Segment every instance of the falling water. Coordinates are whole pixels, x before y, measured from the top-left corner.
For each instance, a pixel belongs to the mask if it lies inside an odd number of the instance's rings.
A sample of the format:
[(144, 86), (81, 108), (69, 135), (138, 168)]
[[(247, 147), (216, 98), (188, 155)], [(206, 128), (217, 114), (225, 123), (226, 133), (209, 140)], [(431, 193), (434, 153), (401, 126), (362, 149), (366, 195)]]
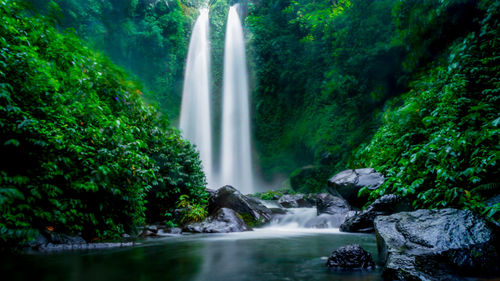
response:
[(289, 230), (306, 229), (312, 228), (315, 229), (328, 229), (339, 228), (341, 224), (345, 221), (347, 214), (322, 214), (318, 215), (315, 207), (311, 208), (288, 208), (286, 214), (279, 215), (275, 215), (267, 227), (269, 229)]
[(253, 192), (253, 175), (251, 162), (251, 153), (249, 103), (247, 68), (245, 54), (245, 44), (241, 22), (237, 10), (238, 6), (235, 5), (230, 8), (228, 18), (226, 33), (224, 64), (223, 101), (222, 126), (221, 155), (221, 168), (220, 183), (232, 185), (243, 193), (249, 193)]
[(209, 187), (213, 187), (212, 152), (211, 118), (210, 111), (210, 88), (209, 73), (210, 69), (209, 52), (209, 22), (208, 9), (202, 8), (199, 16), (195, 23), (190, 42), (186, 68), (181, 111), (180, 126), (184, 136), (189, 140), (196, 145), (199, 150), (202, 163)]

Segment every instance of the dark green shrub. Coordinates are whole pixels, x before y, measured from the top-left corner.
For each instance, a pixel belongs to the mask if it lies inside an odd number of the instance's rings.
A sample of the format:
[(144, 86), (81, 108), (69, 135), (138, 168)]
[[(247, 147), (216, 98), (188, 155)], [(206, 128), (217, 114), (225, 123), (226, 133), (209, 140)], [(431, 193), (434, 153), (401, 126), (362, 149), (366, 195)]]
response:
[(481, 1), (480, 7), (484, 12), (484, 17), (478, 20), (480, 28), (458, 41), (449, 48), (448, 55), (437, 65), (414, 82), (409, 93), (403, 96), (404, 104), (386, 112), (383, 119), (384, 124), (378, 131), (370, 143), (360, 150), (355, 165), (370, 166), (386, 174), (386, 182), (381, 188), (371, 194), (372, 199), (386, 193), (395, 193), (412, 199), (415, 207), (454, 207), (472, 209), (498, 221), (500, 220), (500, 204), (486, 207), (485, 200), (489, 197), (500, 193), (499, 186), (500, 173), (498, 167), (500, 152), (500, 85), (498, 78), (500, 59), (498, 48), (500, 42), (499, 25), (500, 1)]
[[(123, 232), (133, 232), (136, 225), (145, 224), (146, 196), (153, 186), (164, 184), (164, 189), (154, 189), (154, 197), (168, 197), (168, 203), (157, 210), (162, 214), (174, 207), (180, 195), (186, 192), (195, 203), (207, 200), (203, 191), (204, 179), (196, 152), (164, 118), (159, 117), (157, 110), (144, 104), (140, 87), (106, 58), (88, 49), (74, 34), (59, 34), (50, 19), (37, 16), (33, 17), (27, 15), (21, 2), (1, 0), (0, 5), (0, 17), (3, 23), (0, 28), (0, 143), (0, 248), (16, 246), (32, 238), (41, 229), (50, 228), (57, 232), (82, 235), (87, 240), (117, 239)], [(152, 216), (161, 216), (154, 212), (150, 212)]]

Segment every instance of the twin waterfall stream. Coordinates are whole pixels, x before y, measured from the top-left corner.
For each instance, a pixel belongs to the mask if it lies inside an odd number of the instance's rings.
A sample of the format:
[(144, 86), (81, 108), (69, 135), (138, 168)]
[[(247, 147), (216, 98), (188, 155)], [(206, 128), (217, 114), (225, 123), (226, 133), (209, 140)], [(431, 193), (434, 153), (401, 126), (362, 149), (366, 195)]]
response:
[[(199, 16), (195, 23), (190, 42), (186, 67), (180, 122), (180, 128), (184, 136), (190, 141), (195, 144), (199, 152), (209, 188), (216, 189), (225, 185), (231, 185), (244, 194), (254, 193), (254, 175), (252, 167), (250, 123), (250, 110), (248, 77), (245, 53), (245, 41), (240, 17), (238, 13), (239, 5), (237, 4), (229, 8), (225, 38), (223, 82), (221, 126), (215, 126), (211, 123), (215, 120), (211, 105), (210, 60), (210, 49), (209, 12), (208, 8), (201, 8)], [(267, 230), (278, 231), (295, 231), (301, 229), (316, 230), (321, 231), (338, 227), (337, 219), (330, 215), (317, 215), (316, 208), (298, 208), (288, 210), (288, 214), (276, 216), (267, 227)], [(219, 139), (215, 134), (220, 134), (220, 155), (214, 155), (214, 139)], [(221, 132), (214, 132), (213, 128), (220, 128)]]
[[(186, 68), (181, 111), (180, 128), (184, 136), (197, 146), (209, 188), (216, 188), (226, 185), (234, 186), (243, 193), (254, 193), (251, 148), (250, 119), (248, 77), (245, 53), (245, 44), (241, 21), (238, 12), (238, 5), (234, 5), (229, 9), (225, 43), (223, 87), (222, 129), (220, 155), (217, 159), (214, 156), (212, 139), (214, 135), (212, 122), (213, 118), (211, 106), (210, 81), (209, 12), (207, 8), (202, 8), (193, 30), (190, 42)], [(216, 159), (219, 164), (216, 169), (214, 163)]]

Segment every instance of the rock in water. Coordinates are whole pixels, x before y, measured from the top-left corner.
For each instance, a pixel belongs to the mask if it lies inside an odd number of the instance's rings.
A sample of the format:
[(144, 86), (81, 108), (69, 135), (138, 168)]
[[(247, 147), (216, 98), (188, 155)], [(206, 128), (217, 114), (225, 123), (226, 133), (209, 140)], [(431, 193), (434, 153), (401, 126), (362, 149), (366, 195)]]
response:
[(335, 196), (340, 196), (345, 199), (353, 206), (360, 208), (366, 203), (366, 198), (360, 198), (357, 196), (360, 189), (366, 186), (367, 187), (372, 190), (377, 189), (380, 185), (384, 183), (384, 177), (381, 173), (375, 172), (374, 168), (362, 168), (364, 169), (346, 170), (341, 172), (332, 177), (328, 182), (328, 186), (327, 188), (328, 192)]
[(226, 208), (221, 208), (213, 215), (209, 217), (202, 222), (189, 224), (184, 227), (184, 231), (199, 233), (220, 233), (239, 232), (253, 230), (248, 227), (240, 216), (234, 211), (230, 209)]
[(212, 193), (209, 199), (208, 210), (210, 214), (215, 214), (219, 209), (224, 208), (228, 208), (234, 210), (242, 216), (250, 216), (256, 224), (268, 222), (271, 218), (272, 212), (258, 201), (244, 195), (234, 188), (230, 186), (224, 186)]
[(332, 253), (328, 259), (326, 265), (331, 268), (336, 269), (344, 270), (363, 269), (374, 269), (375, 265), (371, 254), (366, 251), (358, 245), (354, 244), (341, 247)]
[(322, 193), (315, 196), (316, 200), (317, 213), (318, 215), (323, 214), (329, 214), (333, 215), (338, 214), (345, 214), (351, 210), (351, 208), (347, 201), (339, 197), (337, 197), (327, 193)]
[(402, 201), (400, 197), (392, 194), (388, 194), (390, 195), (385, 195), (379, 198), (364, 210), (351, 217), (347, 218), (344, 222), (340, 227), (340, 230), (344, 232), (374, 232), (374, 227), (373, 222), (376, 217), (382, 215), (389, 215), (396, 212), (401, 211), (408, 211), (410, 208), (410, 206), (406, 206)]
[(312, 207), (312, 205), (309, 200), (308, 200), (304, 194), (297, 194), (295, 195), (284, 195), (278, 200), (278, 204), (285, 208), (303, 208)]
[(500, 262), (498, 254), (498, 243), (493, 232), (484, 220), (476, 216), (472, 212), (465, 210), (445, 209), (439, 210), (419, 210), (412, 212), (404, 212), (387, 216), (378, 216), (374, 222), (381, 259), (386, 262), (383, 274), (385, 280), (461, 280), (461, 276), (481, 276), (485, 274), (498, 274)]

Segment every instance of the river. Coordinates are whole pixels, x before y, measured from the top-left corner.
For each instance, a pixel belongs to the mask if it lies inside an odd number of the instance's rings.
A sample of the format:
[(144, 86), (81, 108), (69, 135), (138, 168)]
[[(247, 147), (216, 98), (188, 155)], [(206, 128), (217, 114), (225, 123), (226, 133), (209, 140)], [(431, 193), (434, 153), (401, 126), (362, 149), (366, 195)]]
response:
[(379, 268), (373, 271), (342, 272), (329, 270), (325, 265), (326, 259), (332, 251), (343, 245), (357, 243), (373, 255), (375, 261), (378, 261), (376, 241), (374, 234), (363, 234), (341, 233), (336, 229), (296, 229), (272, 227), (243, 233), (221, 234), (192, 234), (175, 236), (158, 239), (145, 240), (133, 247), (93, 251), (81, 251), (46, 254), (33, 254), (17, 256), (1, 256), (0, 261), (1, 274), (9, 280), (51, 280), (94, 281), (98, 280), (117, 281), (137, 280), (144, 281), (183, 280), (305, 280), (381, 280)]

